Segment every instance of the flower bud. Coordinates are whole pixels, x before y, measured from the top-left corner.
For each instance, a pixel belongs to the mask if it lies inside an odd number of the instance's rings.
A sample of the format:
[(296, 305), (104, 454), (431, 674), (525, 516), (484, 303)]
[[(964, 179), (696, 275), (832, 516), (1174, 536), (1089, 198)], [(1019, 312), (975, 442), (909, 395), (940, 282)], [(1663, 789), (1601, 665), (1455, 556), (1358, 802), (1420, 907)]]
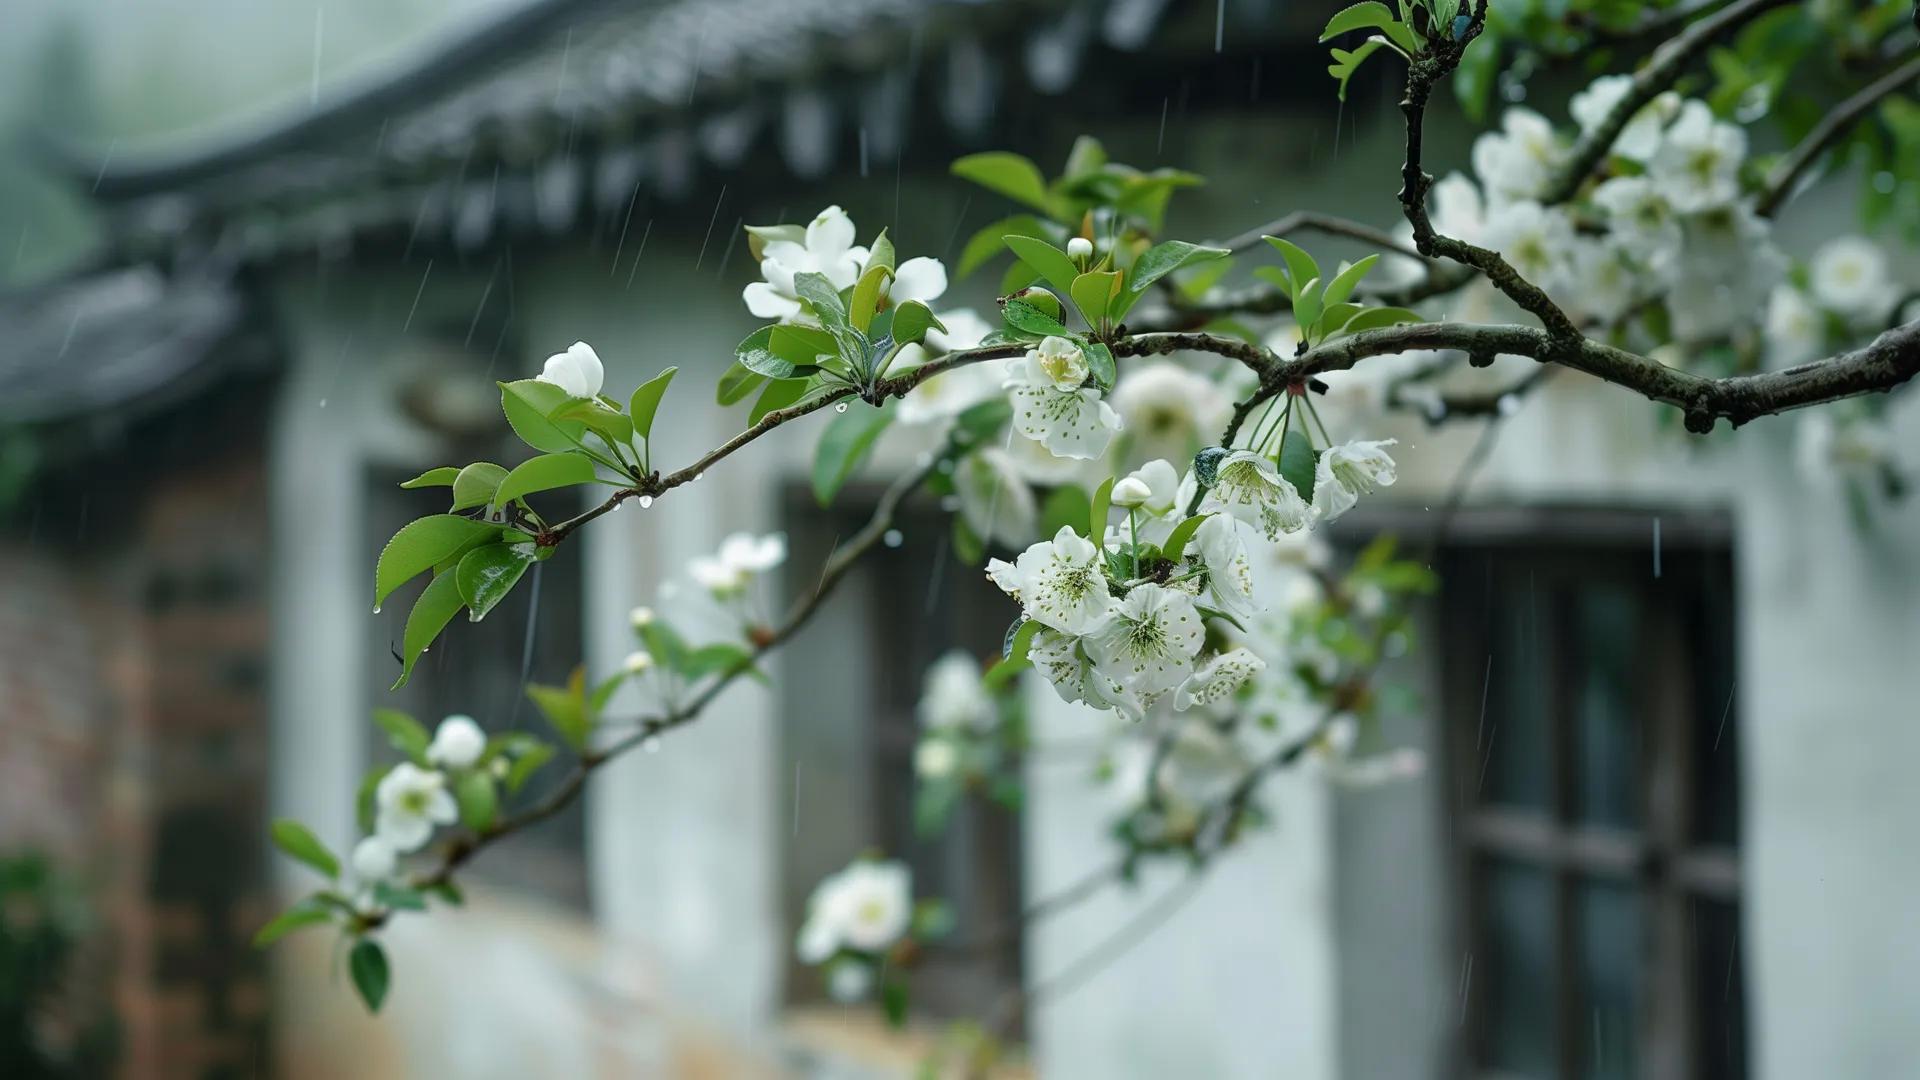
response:
[(397, 870), (397, 853), (390, 843), (378, 836), (368, 836), (360, 841), (352, 850), (350, 860), (356, 879), (363, 884), (369, 885), (390, 879)]
[(1084, 260), (1092, 257), (1094, 250), (1092, 242), (1086, 238), (1076, 236), (1069, 240), (1067, 246), (1067, 252), (1070, 257), (1077, 260)]
[(1110, 505), (1131, 510), (1144, 505), (1152, 496), (1152, 492), (1145, 482), (1135, 476), (1128, 476), (1115, 483), (1110, 494)]
[(652, 609), (646, 606), (637, 606), (631, 610), (629, 617), (631, 625), (636, 631), (643, 629), (655, 622), (655, 615)]
[(622, 666), (627, 673), (638, 675), (650, 670), (654, 665), (654, 659), (645, 651), (635, 651), (627, 656)]
[(471, 767), (485, 751), (486, 737), (484, 732), (470, 716), (450, 715), (441, 722), (425, 754), (429, 762), (445, 768), (460, 769)]

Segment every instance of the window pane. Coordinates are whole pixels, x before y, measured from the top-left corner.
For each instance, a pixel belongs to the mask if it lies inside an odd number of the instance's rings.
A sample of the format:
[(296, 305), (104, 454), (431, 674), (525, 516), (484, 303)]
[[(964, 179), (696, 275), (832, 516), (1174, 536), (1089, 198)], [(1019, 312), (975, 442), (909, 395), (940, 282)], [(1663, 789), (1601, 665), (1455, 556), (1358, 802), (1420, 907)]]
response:
[(1589, 1016), (1584, 1071), (1591, 1080), (1624, 1080), (1637, 1075), (1638, 1018), (1640, 1003), (1639, 969), (1642, 956), (1642, 899), (1636, 890), (1615, 883), (1590, 881), (1581, 885), (1578, 896), (1582, 991)]
[(1482, 884), (1485, 890), (1483, 938), (1488, 952), (1484, 1026), (1485, 1066), (1504, 1077), (1550, 1077), (1555, 1075), (1556, 1045), (1554, 1011), (1554, 914), (1552, 881), (1544, 870), (1518, 863), (1490, 861)]
[(1573, 638), (1567, 664), (1576, 681), (1574, 704), (1578, 744), (1577, 815), (1581, 822), (1627, 828), (1637, 826), (1641, 817), (1638, 794), (1640, 739), (1634, 660), (1638, 636), (1638, 605), (1634, 593), (1613, 583), (1589, 584), (1577, 594), (1573, 607)]
[(1694, 998), (1697, 1021), (1696, 1035), (1697, 1075), (1704, 1080), (1739, 1080), (1748, 1074), (1746, 1063), (1746, 1026), (1743, 985), (1744, 973), (1740, 955), (1740, 915), (1736, 904), (1703, 898), (1691, 900), (1691, 921), (1695, 942)]
[(1538, 594), (1532, 574), (1505, 576), (1492, 594), (1492, 654), (1486, 676), (1485, 722), (1479, 726), (1479, 753), (1486, 770), (1483, 788), (1486, 801), (1548, 812), (1551, 805), (1548, 674), (1550, 655), (1540, 617), (1549, 599)]
[(1703, 564), (1701, 597), (1692, 612), (1687, 638), (1697, 646), (1694, 692), (1692, 839), (1701, 843), (1737, 848), (1739, 841), (1738, 738), (1739, 712), (1734, 675), (1735, 637), (1730, 595), (1731, 568), (1724, 556), (1698, 560)]

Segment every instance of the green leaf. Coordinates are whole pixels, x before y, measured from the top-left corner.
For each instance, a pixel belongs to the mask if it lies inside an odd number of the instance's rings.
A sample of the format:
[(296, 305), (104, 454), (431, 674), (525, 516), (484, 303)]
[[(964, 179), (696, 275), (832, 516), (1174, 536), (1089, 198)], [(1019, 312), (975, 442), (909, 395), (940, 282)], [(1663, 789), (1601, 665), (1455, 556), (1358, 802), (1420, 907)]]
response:
[(633, 438), (633, 425), (629, 416), (619, 411), (617, 405), (596, 399), (572, 399), (549, 415), (549, 419), (558, 422), (576, 421), (599, 435), (610, 447), (629, 444)]
[(405, 757), (419, 765), (426, 765), (426, 752), (430, 742), (429, 734), (423, 725), (406, 713), (388, 708), (374, 708), (373, 721), (386, 735), (391, 746)]
[[(773, 349), (776, 332), (786, 328), (775, 326), (761, 328), (748, 336), (735, 348), (736, 363), (748, 371), (767, 378), (782, 379), (810, 374), (814, 367), (803, 368)], [(726, 384), (723, 379), (722, 394), (726, 393)], [(726, 405), (732, 402), (722, 401)]]
[(1319, 278), (1314, 278), (1297, 288), (1293, 301), (1293, 313), (1297, 324), (1312, 341), (1311, 331), (1315, 328), (1322, 310), (1322, 295)]
[(473, 770), (460, 775), (454, 786), (454, 794), (462, 823), (468, 828), (476, 832), (482, 832), (491, 825), (496, 815), (498, 802), (492, 776), (484, 770)]
[[(722, 406), (730, 406), (747, 397), (766, 380), (766, 376), (750, 370), (736, 360), (723, 374), (718, 384), (716, 395), (716, 402)], [(770, 329), (764, 332), (770, 333)]]
[(391, 974), (387, 957), (381, 946), (373, 940), (363, 938), (355, 944), (349, 954), (348, 967), (354, 985), (370, 1012), (378, 1012), (386, 997), (390, 986)]
[(1162, 277), (1179, 269), (1224, 258), (1232, 253), (1227, 249), (1201, 246), (1181, 241), (1165, 241), (1149, 249), (1136, 260), (1130, 272), (1129, 291), (1137, 297)]
[(309, 898), (304, 899), (281, 913), (258, 930), (251, 941), (255, 948), (265, 948), (290, 933), (300, 929), (328, 922), (332, 919), (331, 909)]
[(586, 708), (583, 686), (556, 687), (534, 684), (528, 684), (526, 694), (566, 743), (576, 750), (583, 749), (591, 732), (591, 720)]
[(1283, 238), (1268, 236), (1262, 238), (1281, 253), (1287, 268), (1286, 284), (1282, 287), (1291, 300), (1296, 298), (1298, 292), (1304, 284), (1318, 278), (1320, 273), (1316, 262), (1305, 250)]
[(1318, 321), (1317, 340), (1324, 340), (1339, 334), (1348, 322), (1363, 309), (1358, 305), (1350, 303), (1330, 304), (1322, 313)]
[(1402, 307), (1378, 307), (1364, 309), (1345, 324), (1343, 331), (1348, 334), (1357, 334), (1367, 330), (1377, 329), (1405, 323), (1419, 323), (1425, 321), (1418, 313)]
[(877, 439), (892, 420), (894, 401), (890, 400), (885, 407), (877, 409), (854, 406), (847, 412), (837, 415), (823, 432), (816, 448), (812, 469), (812, 486), (820, 506), (829, 505), (839, 490), (870, 454)]
[(1091, 501), (1086, 491), (1076, 485), (1067, 484), (1054, 488), (1042, 505), (1040, 520), (1040, 535), (1050, 538), (1055, 535), (1061, 527), (1069, 527), (1079, 532), (1083, 524), (1089, 520), (1091, 511)]
[(498, 527), (449, 513), (420, 518), (401, 528), (389, 541), (380, 554), (376, 569), (375, 610), (393, 590), (474, 542), (497, 534)]
[(1020, 260), (1035, 271), (1054, 288), (1069, 292), (1080, 270), (1067, 254), (1046, 241), (1019, 234), (1007, 234), (1002, 239)]
[(1162, 545), (1164, 555), (1171, 562), (1178, 563), (1183, 557), (1185, 547), (1197, 530), (1211, 514), (1199, 514), (1184, 520), (1175, 526)]
[(458, 587), (456, 571), (440, 572), (421, 593), (409, 615), (403, 633), (402, 672), (391, 688), (397, 690), (406, 683), (416, 662), (461, 607), (463, 601)]
[(795, 274), (795, 290), (800, 299), (806, 302), (824, 326), (847, 325), (847, 310), (838, 291), (824, 275), (811, 272)]
[(379, 882), (373, 888), (373, 897), (376, 903), (393, 910), (425, 911), (427, 906), (424, 894), (418, 890), (389, 882)]
[(768, 413), (791, 406), (805, 396), (810, 386), (815, 385), (807, 379), (783, 379), (769, 381), (749, 413), (749, 424), (758, 424)]
[(451, 465), (432, 469), (414, 478), (399, 485), (402, 489), (413, 489), (453, 485), (461, 470)]
[(896, 249), (884, 227), (870, 247), (867, 262), (868, 267), (885, 267), (890, 270), (896, 267)]
[(508, 595), (535, 559), (531, 553), (516, 545), (495, 544), (477, 548), (463, 556), (454, 573), (459, 595), (469, 608), (470, 622), (478, 622)]
[(474, 462), (460, 470), (453, 484), (451, 510), (457, 511), (487, 504), (491, 501), (494, 491), (508, 472), (502, 466), (488, 462)]
[(338, 878), (340, 868), (338, 858), (302, 824), (292, 819), (283, 818), (274, 820), (270, 827), (270, 834), (275, 845), (288, 855), (308, 865), (330, 879)]
[(952, 173), (1045, 213), (1052, 213), (1045, 180), (1037, 166), (1027, 158), (1009, 152), (991, 151), (969, 155), (956, 160), (951, 167)]
[(1033, 285), (1038, 275), (1025, 263), (1016, 259), (1010, 262), (1002, 277), (998, 291), (1003, 296), (1017, 293)]
[(1109, 476), (1096, 490), (1091, 500), (1088, 521), (1091, 530), (1083, 534), (1098, 547), (1103, 547), (1110, 504), (1111, 491), (1116, 479)]
[(1116, 271), (1102, 271), (1083, 274), (1074, 279), (1070, 289), (1071, 297), (1090, 327), (1099, 327), (1108, 317), (1120, 290), (1120, 273)]
[(882, 289), (893, 274), (890, 266), (875, 265), (870, 261), (868, 267), (854, 287), (849, 309), (849, 321), (853, 327), (863, 332), (868, 330), (879, 307)]
[(1290, 428), (1283, 438), (1278, 470), (1298, 491), (1302, 498), (1311, 504), (1313, 495), (1317, 457), (1307, 436), (1299, 428)]
[(1323, 296), (1323, 304), (1328, 307), (1344, 303), (1348, 300), (1359, 283), (1379, 260), (1379, 254), (1370, 254), (1338, 273), (1328, 285)]
[(909, 991), (906, 982), (897, 976), (890, 976), (883, 982), (881, 993), (883, 1008), (889, 1026), (897, 1030), (905, 1028), (909, 1007)]
[(643, 440), (650, 439), (651, 428), (660, 403), (678, 369), (677, 366), (669, 366), (653, 378), (637, 388), (630, 397), (629, 414), (637, 436)]
[(1103, 171), (1109, 160), (1109, 156), (1102, 143), (1095, 137), (1083, 134), (1076, 138), (1063, 168), (1063, 178), (1070, 180)]
[(738, 670), (746, 670), (751, 664), (753, 654), (743, 646), (723, 642), (701, 646), (687, 655), (677, 670), (691, 680), (713, 674), (725, 674)]
[(494, 509), (498, 510), (515, 499), (537, 492), (596, 482), (597, 478), (593, 462), (581, 453), (559, 453), (537, 456), (518, 465), (501, 481), (494, 495)]
[(916, 300), (906, 300), (895, 309), (891, 326), (891, 334), (897, 344), (921, 343), (929, 329), (937, 329), (944, 333), (946, 329), (926, 304)]
[(539, 743), (524, 750), (514, 759), (503, 782), (508, 793), (517, 793), (536, 772), (555, 756), (556, 752), (553, 747), (544, 743)]
[(1004, 303), (1003, 314), (1008, 325), (1026, 333), (1045, 336), (1068, 336), (1071, 332), (1058, 319), (1048, 315), (1038, 307), (1025, 299), (1010, 298)]
[(378, 783), (388, 771), (386, 767), (377, 765), (366, 770), (357, 788), (354, 802), (356, 823), (362, 832), (371, 832), (375, 825), (376, 811), (376, 795)]
[(1117, 368), (1115, 360), (1109, 347), (1101, 342), (1083, 342), (1080, 346), (1083, 356), (1089, 365), (1090, 373), (1101, 388), (1111, 390), (1117, 381)]
[(1038, 218), (1030, 214), (1015, 214), (988, 224), (973, 234), (964, 247), (956, 268), (956, 276), (963, 278), (1006, 249), (1004, 237), (1010, 233), (1045, 240), (1051, 235), (1048, 226)]
[(1162, 224), (1166, 207), (1174, 190), (1205, 184), (1204, 179), (1196, 174), (1179, 170), (1162, 168), (1144, 176), (1132, 178), (1114, 203), (1115, 210), (1122, 214), (1134, 215), (1144, 219), (1152, 231), (1158, 231)]
[(587, 426), (576, 421), (549, 419), (550, 415), (572, 398), (560, 387), (537, 379), (500, 383), (503, 410), (512, 428), (521, 439), (536, 450), (554, 452), (577, 448)]
[(1371, 36), (1356, 49), (1351, 51), (1335, 48), (1330, 51), (1335, 61), (1327, 70), (1338, 81), (1338, 99), (1345, 102), (1349, 81), (1360, 65), (1376, 51), (1386, 45), (1385, 39)]
[(1322, 43), (1337, 35), (1360, 29), (1383, 28), (1398, 21), (1392, 10), (1378, 0), (1363, 0), (1336, 13), (1329, 21), (1319, 38)]

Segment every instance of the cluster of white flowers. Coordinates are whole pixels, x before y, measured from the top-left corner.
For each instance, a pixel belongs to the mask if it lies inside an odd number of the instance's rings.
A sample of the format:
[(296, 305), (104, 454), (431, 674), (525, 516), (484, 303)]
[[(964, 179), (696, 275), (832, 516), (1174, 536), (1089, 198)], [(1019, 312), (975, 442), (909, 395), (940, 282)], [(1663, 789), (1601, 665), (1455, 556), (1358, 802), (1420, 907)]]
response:
[(1769, 365), (1787, 367), (1811, 361), (1857, 339), (1885, 328), (1902, 294), (1892, 277), (1883, 251), (1864, 236), (1851, 235), (1834, 238), (1817, 249), (1808, 264), (1804, 287), (1789, 280), (1774, 287), (1766, 307), (1764, 330)]
[(449, 776), (477, 767), (487, 748), (486, 734), (470, 716), (452, 715), (442, 720), (424, 754), (430, 769), (408, 761), (394, 765), (376, 784), (374, 794), (374, 830), (355, 845), (349, 860), (359, 883), (366, 888), (391, 880), (397, 871), (399, 856), (419, 850), (429, 841), (435, 827), (452, 824), (457, 818), (457, 808), (449, 787)]
[(865, 997), (872, 987), (875, 971), (891, 948), (908, 935), (914, 921), (910, 870), (901, 862), (860, 859), (819, 882), (808, 900), (806, 918), (796, 938), (797, 958), (810, 965), (828, 965), (828, 989), (837, 1000), (850, 1001)]
[[(764, 280), (746, 285), (742, 296), (751, 314), (785, 323), (814, 322), (803, 308), (796, 289), (795, 276), (804, 273), (821, 273), (837, 290), (852, 287), (866, 270), (871, 256), (869, 248), (855, 244), (856, 229), (852, 220), (837, 204), (820, 211), (798, 237), (770, 239), (762, 247), (760, 268)], [(916, 300), (929, 304), (947, 291), (948, 277), (944, 265), (935, 259), (917, 256), (896, 266), (886, 287), (893, 302)]]
[(725, 600), (741, 596), (755, 577), (776, 568), (786, 560), (787, 548), (784, 534), (757, 536), (740, 531), (724, 538), (715, 555), (695, 558), (688, 564), (688, 571), (693, 580), (717, 599)]
[(992, 750), (986, 739), (994, 733), (1001, 720), (1000, 707), (985, 682), (979, 662), (963, 650), (951, 650), (940, 657), (928, 668), (916, 712), (923, 731), (914, 756), (915, 773), (924, 780), (935, 782), (951, 779), (970, 766), (988, 765)]

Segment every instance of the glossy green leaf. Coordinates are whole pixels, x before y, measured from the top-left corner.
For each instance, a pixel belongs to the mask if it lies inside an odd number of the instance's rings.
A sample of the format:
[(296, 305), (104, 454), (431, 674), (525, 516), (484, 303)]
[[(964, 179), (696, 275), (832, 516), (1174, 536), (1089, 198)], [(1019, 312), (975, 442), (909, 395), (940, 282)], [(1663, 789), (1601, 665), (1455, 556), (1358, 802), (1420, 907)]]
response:
[(386, 735), (391, 746), (408, 759), (419, 765), (426, 765), (426, 752), (431, 740), (426, 728), (411, 716), (401, 711), (387, 708), (374, 708), (373, 721)]
[(497, 812), (498, 800), (492, 776), (485, 771), (473, 770), (462, 774), (455, 783), (453, 792), (459, 812), (461, 822), (468, 828), (476, 832), (483, 831), (493, 823)]
[(383, 548), (376, 567), (376, 588), (375, 603), (376, 609), (394, 589), (478, 539), (497, 535), (498, 527), (456, 515), (442, 514), (420, 518), (401, 528)]
[(533, 553), (518, 545), (494, 544), (478, 548), (464, 555), (455, 572), (455, 578), (460, 596), (468, 606), (470, 622), (478, 622), (508, 595), (535, 560)]
[(1019, 234), (1009, 234), (1002, 237), (1005, 243), (1021, 261), (1030, 267), (1051, 286), (1063, 292), (1069, 292), (1080, 270), (1067, 254), (1046, 241)]
[(527, 695), (566, 744), (577, 750), (584, 748), (592, 727), (590, 714), (586, 706), (583, 683), (573, 682), (567, 688), (533, 684), (526, 687)]
[(511, 794), (517, 793), (536, 772), (554, 757), (556, 752), (552, 746), (542, 743), (528, 747), (514, 758), (503, 781), (506, 791)]
[(416, 662), (462, 606), (463, 601), (457, 584), (455, 571), (449, 570), (438, 574), (416, 600), (407, 620), (403, 634), (402, 672), (391, 688), (397, 690), (406, 683)]
[(1117, 368), (1114, 356), (1106, 344), (1099, 342), (1083, 342), (1080, 346), (1083, 355), (1089, 366), (1090, 373), (1098, 386), (1104, 389), (1111, 390), (1117, 382)]
[(769, 380), (749, 413), (749, 424), (758, 424), (768, 413), (793, 405), (804, 397), (812, 384), (808, 379), (795, 379)]
[(390, 987), (391, 973), (387, 957), (381, 946), (374, 940), (363, 938), (354, 945), (348, 956), (349, 973), (356, 989), (370, 1012), (378, 1012), (387, 996)]
[(1102, 271), (1082, 274), (1075, 278), (1070, 289), (1070, 295), (1089, 326), (1098, 327), (1107, 319), (1120, 290), (1121, 273), (1115, 271)]
[(474, 462), (460, 470), (453, 484), (451, 510), (456, 511), (488, 504), (491, 500), (493, 492), (507, 472), (503, 467), (489, 462)]
[(453, 485), (461, 470), (459, 467), (445, 466), (432, 469), (399, 485), (402, 489), (412, 489), (449, 486)]
[(304, 899), (281, 913), (257, 931), (251, 942), (257, 948), (267, 947), (288, 934), (303, 928), (330, 922), (334, 916), (331, 909), (310, 899)]
[(745, 398), (766, 381), (766, 377), (748, 369), (736, 360), (726, 370), (719, 381), (716, 393), (716, 402), (723, 406), (730, 406)]
[(838, 291), (824, 275), (811, 272), (795, 274), (795, 290), (800, 299), (808, 305), (824, 326), (846, 325), (847, 321), (847, 309)]
[(936, 329), (945, 333), (946, 328), (927, 305), (917, 300), (909, 300), (901, 303), (894, 311), (891, 326), (891, 334), (897, 344), (921, 343), (929, 330)]
[(1314, 278), (1297, 288), (1293, 297), (1293, 312), (1296, 323), (1305, 333), (1315, 328), (1322, 310), (1322, 293), (1320, 279)]
[(503, 410), (512, 428), (521, 439), (536, 450), (557, 452), (575, 448), (586, 431), (585, 425), (574, 421), (548, 419), (551, 414), (572, 398), (561, 387), (536, 379), (500, 383)]
[(886, 407), (876, 409), (855, 404), (846, 413), (838, 414), (823, 432), (815, 451), (812, 470), (812, 488), (820, 505), (829, 505), (839, 490), (870, 454), (876, 441), (892, 420), (894, 401), (889, 401)]
[(626, 445), (632, 443), (634, 431), (631, 419), (616, 406), (603, 401), (588, 399), (573, 399), (550, 414), (549, 419), (559, 422), (578, 422), (599, 435), (610, 447)]
[(1027, 158), (1009, 152), (992, 151), (968, 155), (956, 160), (951, 167), (952, 173), (1045, 213), (1051, 213), (1046, 182), (1038, 167)]
[(376, 903), (393, 910), (425, 911), (427, 906), (424, 894), (415, 889), (390, 882), (379, 882), (373, 888), (373, 897)]
[(1379, 254), (1370, 254), (1342, 270), (1329, 282), (1323, 297), (1323, 304), (1329, 308), (1346, 302), (1352, 295), (1356, 287), (1379, 260)]
[(338, 878), (340, 870), (339, 860), (309, 829), (294, 819), (283, 818), (274, 820), (270, 827), (270, 835), (275, 845), (286, 854), (311, 867), (330, 879)]
[(1323, 42), (1337, 35), (1360, 29), (1383, 28), (1398, 21), (1393, 11), (1378, 0), (1362, 0), (1334, 14), (1318, 39)]
[(849, 307), (849, 322), (854, 328), (864, 332), (868, 330), (879, 307), (883, 289), (893, 274), (889, 266), (873, 265), (870, 260), (869, 266), (855, 285)]
[(650, 439), (651, 429), (659, 406), (677, 370), (677, 366), (669, 366), (653, 378), (637, 388), (630, 397), (629, 412), (636, 435), (643, 440)]
[(518, 465), (502, 480), (495, 494), (495, 510), (514, 500), (533, 493), (595, 482), (597, 478), (593, 462), (581, 453), (562, 453), (537, 456)]
[(1008, 325), (1025, 333), (1044, 336), (1067, 336), (1072, 332), (1055, 317), (1049, 315), (1027, 300), (1010, 297), (1003, 306), (1003, 315)]
[(968, 240), (956, 265), (956, 276), (962, 278), (1007, 249), (1003, 238), (1010, 233), (1045, 240), (1050, 238), (1051, 230), (1041, 219), (1030, 214), (1015, 214), (990, 223), (973, 234)]
[(1386, 45), (1385, 39), (1371, 36), (1355, 49), (1350, 51), (1337, 48), (1330, 50), (1335, 62), (1328, 67), (1329, 74), (1336, 79), (1338, 86), (1337, 97), (1345, 102), (1350, 79), (1362, 63), (1375, 52)]
[(1292, 483), (1303, 499), (1311, 503), (1313, 496), (1317, 456), (1307, 435), (1297, 426), (1287, 431), (1283, 439), (1279, 462), (1279, 470), (1283, 478)]
[(1211, 514), (1199, 514), (1181, 521), (1171, 532), (1161, 546), (1164, 556), (1171, 562), (1178, 563), (1184, 556), (1184, 549), (1194, 534)]
[(1152, 247), (1137, 259), (1130, 272), (1128, 286), (1129, 291), (1136, 295), (1142, 293), (1164, 276), (1182, 268), (1201, 264), (1224, 258), (1232, 254), (1228, 249), (1202, 246), (1180, 241), (1166, 241)]
[(1303, 249), (1284, 238), (1268, 236), (1262, 238), (1282, 254), (1287, 270), (1287, 283), (1284, 290), (1290, 298), (1295, 298), (1301, 286), (1310, 281), (1318, 278), (1320, 274), (1316, 261)]
[(889, 237), (887, 231), (884, 227), (869, 249), (867, 264), (868, 268), (877, 267), (895, 268), (897, 259), (895, 246)]

